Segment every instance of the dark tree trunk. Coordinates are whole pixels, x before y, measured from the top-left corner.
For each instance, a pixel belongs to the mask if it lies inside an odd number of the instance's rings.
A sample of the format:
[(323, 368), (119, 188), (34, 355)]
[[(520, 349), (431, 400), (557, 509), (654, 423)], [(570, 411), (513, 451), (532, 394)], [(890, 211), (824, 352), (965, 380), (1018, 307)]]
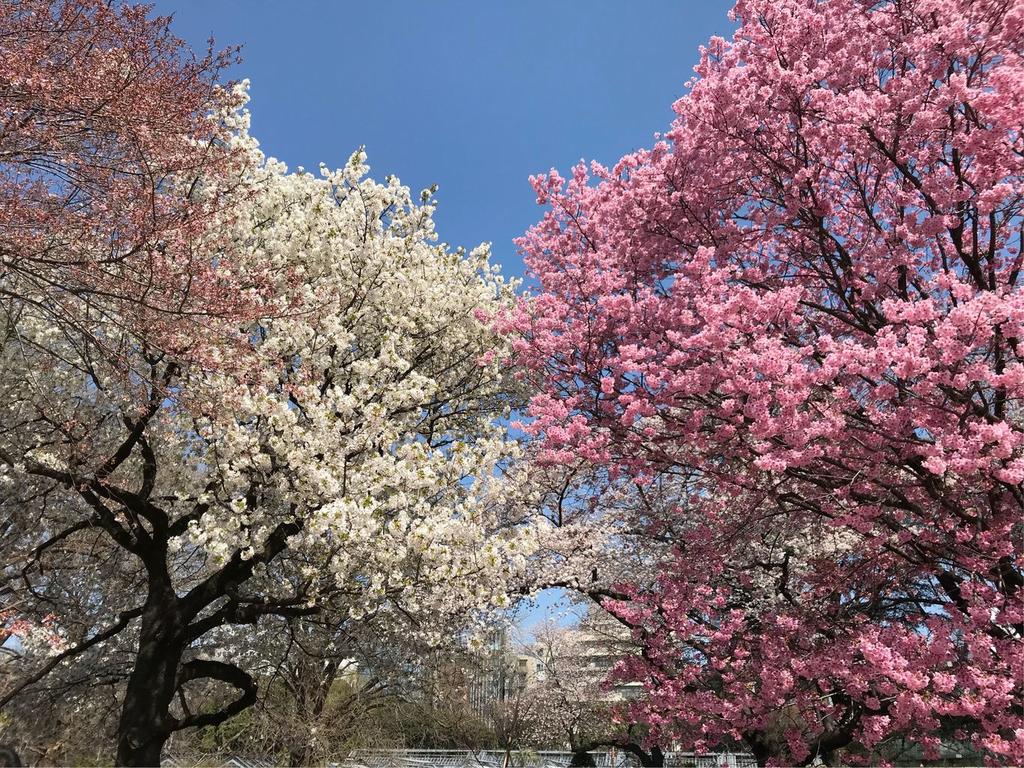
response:
[(646, 756), (641, 753), (640, 763), (643, 768), (664, 768), (665, 760), (664, 754), (660, 747), (656, 745), (651, 747)]
[[(257, 557), (245, 561), (237, 551), (224, 566), (180, 598), (175, 593), (166, 563), (168, 528), (158, 524), (154, 522), (155, 534), (132, 550), (144, 561), (148, 576), (148, 593), (141, 615), (139, 642), (133, 669), (128, 681), (119, 724), (116, 759), (117, 765), (131, 768), (159, 765), (162, 748), (173, 731), (187, 728), (219, 724), (252, 705), (256, 701), (257, 686), (251, 676), (238, 667), (221, 661), (194, 659), (181, 663), (189, 643), (215, 627), (228, 623), (255, 623), (261, 612), (243, 610), (236, 601), (231, 601), (200, 621), (193, 621), (201, 611), (248, 579), (256, 562), (267, 563), (287, 546), (287, 537), (301, 530), (300, 523), (283, 523), (278, 525)], [(188, 681), (203, 678), (223, 682), (237, 689), (241, 696), (217, 712), (189, 713), (181, 690), (183, 717), (180, 721), (170, 714), (170, 705), (176, 693)]]
[(174, 720), (170, 713), (170, 705), (177, 688), (177, 678), (185, 643), (174, 594), (159, 590), (155, 596), (152, 590), (142, 617), (139, 642), (134, 668), (128, 680), (118, 731), (116, 762), (118, 766), (140, 767), (159, 765), (162, 749), (173, 729)]
[(663, 768), (665, 761), (664, 753), (659, 746), (655, 745), (651, 747), (649, 751), (645, 751), (642, 747), (640, 743), (631, 741), (615, 743), (613, 745), (635, 756), (642, 767), (643, 768)]
[(585, 749), (573, 751), (571, 759), (568, 768), (592, 768), (595, 766), (595, 762), (592, 756)]
[(23, 765), (17, 752), (12, 746), (5, 744), (0, 744), (0, 768), (19, 768)]
[(771, 756), (771, 751), (762, 739), (754, 735), (747, 734), (744, 740), (754, 757), (758, 768), (764, 768)]

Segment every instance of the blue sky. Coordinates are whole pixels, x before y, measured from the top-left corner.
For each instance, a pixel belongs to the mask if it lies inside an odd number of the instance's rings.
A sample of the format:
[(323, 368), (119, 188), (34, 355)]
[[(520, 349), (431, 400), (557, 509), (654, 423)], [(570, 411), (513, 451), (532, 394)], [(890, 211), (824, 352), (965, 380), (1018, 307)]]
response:
[(492, 241), (495, 260), (510, 274), (521, 275), (523, 265), (511, 241), (540, 217), (527, 176), (555, 167), (564, 171), (581, 158), (611, 163), (628, 151), (651, 144), (654, 132), (665, 130), (672, 118), (671, 105), (692, 73), (699, 45), (713, 34), (730, 34), (729, 0), (654, 0), (638, 2), (603, 0), (406, 0), (349, 2), (321, 0), (155, 0), (155, 13), (174, 15), (174, 32), (199, 48), (211, 34), (219, 45), (243, 44), (243, 60), (231, 76), (251, 79), (253, 132), (267, 152), (292, 166), (342, 165), (355, 148), (365, 144), (374, 177), (396, 174), (415, 192), (434, 183), (439, 184), (437, 223), (441, 240), (471, 247), (482, 241)]

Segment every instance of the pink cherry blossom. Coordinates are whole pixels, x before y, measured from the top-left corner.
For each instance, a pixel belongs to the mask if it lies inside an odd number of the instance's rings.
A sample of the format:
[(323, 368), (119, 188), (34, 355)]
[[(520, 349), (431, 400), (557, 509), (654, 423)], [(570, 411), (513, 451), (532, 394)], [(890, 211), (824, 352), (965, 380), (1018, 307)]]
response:
[(762, 762), (801, 765), (843, 749), (844, 761), (879, 762), (894, 738), (905, 737), (931, 754), (957, 730), (991, 762), (1017, 762), (1024, 753), (1024, 573), (1022, 569), (1024, 326), (1022, 199), (1024, 195), (1024, 6), (1014, 1), (738, 0), (733, 41), (714, 39), (706, 46), (665, 141), (622, 158), (613, 168), (579, 165), (567, 180), (554, 171), (532, 180), (546, 216), (519, 241), (538, 289), (498, 323), (515, 338), (516, 356), (540, 384), (526, 429), (542, 439), (547, 462), (580, 457), (645, 482), (663, 472), (693, 478), (690, 496), (670, 513), (676, 553), (651, 583), (619, 584), (626, 599), (608, 606), (633, 626), (646, 652), (622, 663), (619, 674), (645, 682), (647, 694), (632, 710), (656, 737), (700, 750), (743, 740)]

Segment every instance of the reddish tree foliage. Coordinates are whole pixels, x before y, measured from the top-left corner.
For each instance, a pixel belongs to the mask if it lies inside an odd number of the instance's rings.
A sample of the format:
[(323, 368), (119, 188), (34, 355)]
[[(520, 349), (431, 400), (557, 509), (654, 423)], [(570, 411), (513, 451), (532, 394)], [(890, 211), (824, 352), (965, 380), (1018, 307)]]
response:
[(540, 376), (544, 391), (532, 400), (533, 432), (545, 436), (550, 462), (582, 455), (642, 484), (662, 473), (690, 479), (691, 492), (673, 515), (655, 516), (658, 535), (675, 537), (676, 554), (652, 588), (624, 583), (613, 609), (635, 628), (646, 649), (622, 671), (647, 682), (647, 697), (633, 709), (656, 733), (698, 749), (741, 738), (763, 760), (802, 764), (845, 748), (846, 759), (883, 760), (891, 740), (907, 736), (933, 754), (942, 738), (963, 739), (995, 761), (1016, 761), (1024, 751), (1022, 512), (1024, 501), (1022, 222), (1024, 154), (1024, 6), (1003, 0), (739, 0), (735, 39), (710, 42), (664, 143), (623, 158), (613, 169), (578, 167), (567, 183), (555, 173), (534, 180), (539, 198), (553, 210), (520, 241), (540, 288), (507, 323), (519, 335), (519, 358)]
[(218, 125), (208, 116), (227, 105), (231, 95), (217, 87), (215, 80), (232, 55), (228, 52), (197, 57), (169, 32), (168, 18), (150, 18), (150, 7), (113, 4), (97, 0), (5, 0), (0, 5), (0, 298), (7, 322), (15, 324), (22, 302), (30, 300), (57, 324), (73, 325), (97, 337), (97, 326), (114, 313), (163, 336), (149, 343), (188, 344), (181, 318), (222, 313), (231, 297), (213, 263), (196, 256), (195, 246), (217, 206), (229, 155), (217, 140)]

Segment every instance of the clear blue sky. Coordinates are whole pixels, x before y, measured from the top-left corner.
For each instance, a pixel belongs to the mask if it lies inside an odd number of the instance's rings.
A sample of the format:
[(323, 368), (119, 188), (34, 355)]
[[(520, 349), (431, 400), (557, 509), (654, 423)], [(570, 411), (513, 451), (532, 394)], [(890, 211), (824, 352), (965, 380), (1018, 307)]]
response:
[(484, 240), (494, 243), (494, 256), (507, 273), (520, 275), (523, 267), (511, 241), (541, 216), (527, 177), (554, 167), (564, 171), (581, 158), (610, 163), (628, 151), (651, 144), (654, 132), (664, 130), (672, 119), (671, 107), (696, 63), (698, 46), (713, 34), (730, 34), (729, 0), (575, 0), (407, 0), (347, 2), (340, 0), (154, 0), (156, 14), (174, 14), (174, 32), (199, 49), (211, 34), (219, 45), (243, 44), (243, 61), (231, 75), (252, 80), (253, 133), (267, 152), (292, 166), (341, 165), (358, 146), (366, 145), (374, 178), (397, 174), (415, 193), (434, 182), (439, 185), (437, 223), (441, 240), (471, 247)]

